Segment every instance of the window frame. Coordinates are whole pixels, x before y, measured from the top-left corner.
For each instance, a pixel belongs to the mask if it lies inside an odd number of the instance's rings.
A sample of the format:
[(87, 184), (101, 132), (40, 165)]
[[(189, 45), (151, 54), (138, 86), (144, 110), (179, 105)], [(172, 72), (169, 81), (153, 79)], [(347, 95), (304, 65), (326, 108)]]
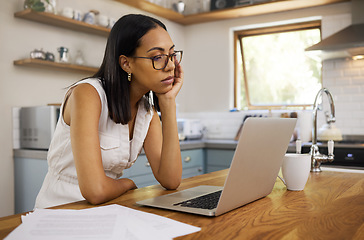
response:
[[(259, 28), (240, 30), (234, 31), (234, 108), (240, 108), (239, 97), (240, 92), (238, 58), (239, 53), (242, 59), (242, 66), (241, 66), (244, 77), (244, 82), (246, 94), (245, 94), (248, 110), (261, 109), (270, 109), (303, 108), (303, 109), (307, 108), (312, 107), (313, 104), (301, 104), (267, 105), (255, 105), (251, 104), (249, 96), (249, 91), (247, 78), (246, 73), (243, 47), (242, 38), (246, 37), (277, 33), (281, 33), (293, 31), (315, 29), (320, 29), (320, 39), (322, 39), (321, 20), (316, 20), (312, 21), (295, 23), (284, 25), (272, 26)], [(238, 44), (240, 47), (240, 54), (238, 51)], [(322, 73), (320, 81), (322, 85)], [(322, 71), (322, 65), (321, 67), (321, 73)]]

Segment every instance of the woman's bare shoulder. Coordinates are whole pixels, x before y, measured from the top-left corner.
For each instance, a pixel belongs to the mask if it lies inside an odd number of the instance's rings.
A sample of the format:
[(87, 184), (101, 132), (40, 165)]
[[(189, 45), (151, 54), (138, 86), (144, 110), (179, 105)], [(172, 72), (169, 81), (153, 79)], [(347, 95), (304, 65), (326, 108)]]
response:
[(79, 113), (83, 112), (84, 114), (91, 115), (99, 116), (101, 112), (101, 101), (98, 93), (96, 89), (91, 85), (87, 83), (81, 83), (69, 89), (67, 101), (65, 101), (63, 114), (65, 122), (68, 124), (70, 124), (72, 116), (71, 112), (75, 111)]

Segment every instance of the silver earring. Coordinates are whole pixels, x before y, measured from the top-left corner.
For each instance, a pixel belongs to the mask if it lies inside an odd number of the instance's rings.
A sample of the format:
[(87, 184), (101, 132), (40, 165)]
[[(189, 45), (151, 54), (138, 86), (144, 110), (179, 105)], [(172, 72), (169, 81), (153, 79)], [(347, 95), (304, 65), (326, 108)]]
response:
[(131, 82), (131, 73), (128, 73), (128, 81)]

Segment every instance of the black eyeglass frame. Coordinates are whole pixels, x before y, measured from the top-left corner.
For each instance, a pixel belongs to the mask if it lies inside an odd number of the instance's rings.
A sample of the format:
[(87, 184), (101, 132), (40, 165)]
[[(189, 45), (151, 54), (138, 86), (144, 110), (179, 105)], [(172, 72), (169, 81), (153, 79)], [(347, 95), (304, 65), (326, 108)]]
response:
[[(183, 53), (183, 51), (181, 50), (177, 51), (175, 51), (171, 54), (160, 54), (153, 57), (148, 57), (132, 56), (132, 58), (135, 58), (148, 59), (152, 60), (152, 65), (155, 70), (161, 70), (165, 69), (168, 64), (168, 63), (170, 59), (173, 63), (174, 62), (172, 58), (176, 56), (176, 53), (180, 53), (181, 55), (179, 62), (180, 63), (182, 59)], [(167, 56), (164, 67), (160, 68), (156, 68), (154, 64), (155, 58), (161, 56)]]

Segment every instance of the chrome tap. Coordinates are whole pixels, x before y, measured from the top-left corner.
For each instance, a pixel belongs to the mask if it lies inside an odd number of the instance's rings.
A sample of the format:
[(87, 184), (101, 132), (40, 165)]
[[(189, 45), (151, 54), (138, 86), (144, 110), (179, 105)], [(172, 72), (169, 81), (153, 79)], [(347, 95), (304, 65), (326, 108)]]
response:
[(320, 166), (322, 162), (331, 162), (334, 160), (334, 156), (333, 152), (334, 148), (334, 143), (332, 140), (328, 141), (328, 155), (321, 154), (319, 151), (319, 147), (317, 145), (317, 111), (319, 107), (318, 100), (320, 96), (322, 97), (323, 93), (326, 93), (327, 96), (329, 101), (331, 111), (331, 115), (327, 115), (327, 123), (331, 123), (335, 122), (335, 108), (333, 98), (331, 94), (328, 89), (324, 88), (320, 89), (316, 96), (314, 104), (313, 114), (313, 118), (312, 141), (312, 145), (310, 150), (311, 158), (311, 172), (321, 172), (321, 170)]

